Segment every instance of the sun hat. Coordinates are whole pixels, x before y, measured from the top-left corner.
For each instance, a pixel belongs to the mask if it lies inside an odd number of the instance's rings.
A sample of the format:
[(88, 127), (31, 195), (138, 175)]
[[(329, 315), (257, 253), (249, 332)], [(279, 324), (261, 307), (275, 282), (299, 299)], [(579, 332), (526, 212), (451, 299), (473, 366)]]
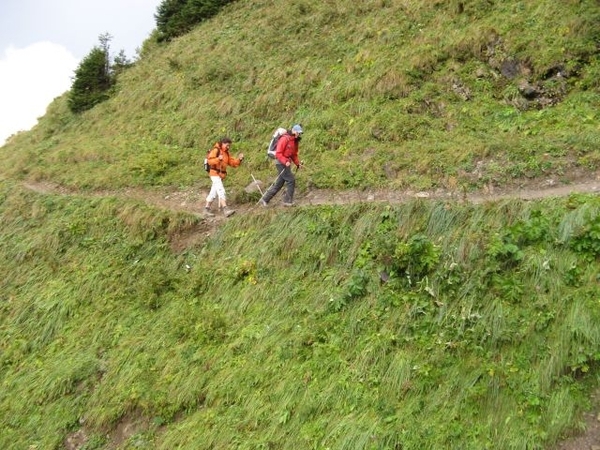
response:
[(302, 129), (301, 125), (297, 124), (292, 127), (291, 131), (296, 133), (301, 134), (303, 133), (303, 129)]

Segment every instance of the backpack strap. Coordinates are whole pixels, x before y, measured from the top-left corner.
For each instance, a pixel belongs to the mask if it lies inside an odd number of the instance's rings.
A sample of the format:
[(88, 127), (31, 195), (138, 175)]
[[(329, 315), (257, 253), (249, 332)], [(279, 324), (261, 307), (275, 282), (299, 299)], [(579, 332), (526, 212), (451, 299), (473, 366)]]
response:
[[(219, 146), (217, 144), (209, 153), (209, 158), (210, 156), (216, 146), (217, 151), (215, 157), (216, 158), (218, 158), (220, 156), (221, 150)], [(219, 173), (226, 173), (226, 171), (223, 171), (220, 169), (215, 165), (210, 165), (210, 169), (213, 170), (217, 171)]]

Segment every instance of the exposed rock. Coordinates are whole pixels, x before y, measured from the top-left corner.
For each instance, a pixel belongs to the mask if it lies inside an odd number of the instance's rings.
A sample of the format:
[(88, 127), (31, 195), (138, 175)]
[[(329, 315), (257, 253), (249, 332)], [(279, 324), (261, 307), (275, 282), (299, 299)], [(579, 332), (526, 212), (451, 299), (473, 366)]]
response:
[(260, 192), (262, 188), (264, 191), (264, 183), (260, 180), (256, 180), (247, 185), (244, 189), (245, 192), (248, 193)]
[(519, 75), (521, 71), (519, 61), (512, 58), (507, 58), (501, 62), (500, 67), (500, 71), (504, 77), (509, 79), (513, 79)]
[(539, 96), (540, 92), (538, 88), (532, 85), (528, 82), (528, 81), (524, 80), (519, 83), (518, 89), (521, 95), (527, 99), (532, 100)]
[(466, 101), (470, 100), (471, 96), (471, 93), (468, 87), (463, 84), (460, 80), (454, 80), (452, 84), (452, 88), (454, 92), (464, 100)]
[(86, 443), (88, 441), (88, 437), (84, 430), (80, 429), (73, 433), (68, 436), (67, 437), (64, 442), (64, 446), (66, 450), (78, 450), (82, 448)]

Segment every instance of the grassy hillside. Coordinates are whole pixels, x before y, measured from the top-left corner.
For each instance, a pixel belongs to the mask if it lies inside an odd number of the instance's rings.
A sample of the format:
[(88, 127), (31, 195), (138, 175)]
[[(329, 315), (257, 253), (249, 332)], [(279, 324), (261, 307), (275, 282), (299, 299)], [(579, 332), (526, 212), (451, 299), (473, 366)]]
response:
[(376, 206), (318, 207), (234, 217), (212, 237), (180, 254), (170, 251), (170, 242), (186, 233), (202, 233), (202, 222), (194, 217), (156, 210), (134, 202), (34, 194), (17, 187), (3, 189), (0, 213), (3, 229), (0, 242), (2, 303), (0, 408), (3, 412), (0, 446), (6, 449), (60, 449), (68, 439), (86, 443), (80, 448), (285, 449), (434, 449), (449, 448), (542, 449), (577, 426), (578, 415), (588, 404), (588, 391), (597, 383), (600, 336), (598, 237), (600, 202), (597, 197), (580, 196), (537, 203), (509, 202), (476, 206), (416, 201), (400, 207)]
[[(548, 449), (561, 438), (582, 429), (582, 414), (600, 380), (600, 198), (584, 195), (527, 202), (512, 199), (475, 205), (457, 201), (413, 200), (401, 205), (365, 204), (255, 210), (234, 216), (214, 229), (197, 215), (161, 209), (111, 192), (132, 187), (166, 193), (176, 189), (205, 193), (209, 183), (200, 163), (210, 144), (224, 133), (234, 138), (234, 149), (246, 152), (248, 164), (232, 172), (226, 182), (235, 204), (253, 200), (242, 192), (252, 175), (267, 180), (274, 174), (263, 156), (272, 128), (300, 121), (306, 130), (301, 149), (308, 170), (298, 173), (300, 196), (307, 188), (476, 188), (592, 176), (598, 168), (600, 7), (597, 1), (284, 1), (239, 1), (193, 32), (163, 47), (146, 41), (140, 61), (121, 78), (114, 98), (77, 117), (68, 112), (65, 96), (56, 99), (34, 130), (14, 136), (0, 151), (0, 446), (7, 450), (253, 449)], [(23, 182), (52, 181), (73, 195), (33, 192)]]

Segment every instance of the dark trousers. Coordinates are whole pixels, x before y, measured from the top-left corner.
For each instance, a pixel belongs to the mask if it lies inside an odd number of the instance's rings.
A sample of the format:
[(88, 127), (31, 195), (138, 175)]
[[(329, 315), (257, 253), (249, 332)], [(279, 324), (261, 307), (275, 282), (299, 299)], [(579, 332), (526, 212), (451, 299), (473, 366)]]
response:
[(286, 166), (276, 162), (276, 168), (278, 173), (278, 177), (271, 187), (266, 191), (262, 199), (267, 203), (277, 194), (284, 184), (286, 184), (286, 191), (284, 195), (284, 203), (292, 203), (295, 189), (295, 176), (291, 169), (291, 166)]

